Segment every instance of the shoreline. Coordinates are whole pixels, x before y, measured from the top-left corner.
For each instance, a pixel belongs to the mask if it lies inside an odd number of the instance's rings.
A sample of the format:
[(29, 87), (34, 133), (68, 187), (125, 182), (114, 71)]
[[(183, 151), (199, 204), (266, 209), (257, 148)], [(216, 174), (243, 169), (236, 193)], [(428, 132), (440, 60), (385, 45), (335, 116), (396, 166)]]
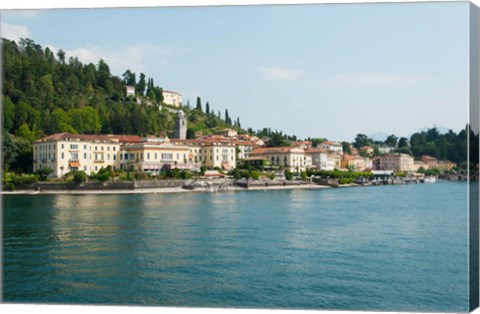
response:
[(185, 189), (181, 187), (163, 188), (149, 188), (129, 190), (50, 190), (36, 191), (30, 190), (8, 191), (1, 191), (0, 195), (80, 195), (94, 194), (96, 195), (109, 194), (162, 194), (169, 193), (173, 194), (178, 193), (219, 193), (245, 191), (253, 191), (284, 190), (315, 190), (328, 189), (333, 187), (313, 184), (306, 184), (304, 185), (270, 186), (253, 186), (246, 188), (235, 186), (230, 186), (224, 190), (220, 191), (217, 190), (211, 191), (205, 188), (189, 189)]

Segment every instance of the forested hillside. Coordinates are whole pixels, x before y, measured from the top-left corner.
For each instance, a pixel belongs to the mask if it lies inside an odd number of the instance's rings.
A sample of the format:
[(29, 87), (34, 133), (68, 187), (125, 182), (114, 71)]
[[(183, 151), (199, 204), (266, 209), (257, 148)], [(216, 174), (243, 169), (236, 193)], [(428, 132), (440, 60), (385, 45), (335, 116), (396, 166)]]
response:
[[(134, 134), (142, 136), (147, 135), (172, 135), (173, 131), (175, 109), (162, 104), (163, 99), (162, 88), (155, 85), (152, 78), (147, 78), (144, 73), (140, 73), (138, 82), (134, 73), (126, 69), (122, 78), (112, 75), (108, 64), (102, 60), (95, 64), (84, 64), (74, 57), (66, 58), (65, 53), (60, 49), (56, 55), (47, 47), (43, 48), (30, 39), (21, 39), (18, 45), (13, 41), (2, 39), (4, 76), (3, 86), (4, 146), (4, 169), (19, 169), (26, 171), (31, 170), (31, 161), (32, 141), (43, 136), (59, 132), (67, 132), (87, 134)], [(189, 120), (189, 136), (193, 137), (195, 131), (201, 130), (205, 135), (214, 132), (217, 128), (234, 127), (241, 131), (239, 118), (232, 119), (226, 109), (222, 120), (220, 112), (211, 108), (209, 103), (205, 103), (205, 112), (201, 101), (198, 97), (195, 108), (186, 105), (182, 108), (186, 113)], [(137, 99), (125, 97), (125, 85), (132, 85), (136, 87)]]

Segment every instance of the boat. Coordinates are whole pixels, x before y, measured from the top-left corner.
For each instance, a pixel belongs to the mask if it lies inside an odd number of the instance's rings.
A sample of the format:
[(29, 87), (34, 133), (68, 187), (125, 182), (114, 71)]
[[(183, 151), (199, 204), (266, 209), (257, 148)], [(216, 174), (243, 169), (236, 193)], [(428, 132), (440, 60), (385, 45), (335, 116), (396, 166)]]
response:
[(436, 181), (436, 177), (434, 176), (428, 176), (430, 177), (425, 177), (423, 181), (425, 182), (423, 183), (435, 183)]

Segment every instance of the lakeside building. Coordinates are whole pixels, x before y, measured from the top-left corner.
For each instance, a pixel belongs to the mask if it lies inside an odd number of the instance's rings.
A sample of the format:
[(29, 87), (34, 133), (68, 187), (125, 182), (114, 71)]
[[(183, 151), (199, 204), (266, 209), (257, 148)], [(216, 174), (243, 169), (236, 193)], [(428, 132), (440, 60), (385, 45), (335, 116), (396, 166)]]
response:
[(177, 93), (178, 92), (163, 90), (162, 94), (164, 99), (163, 98), (163, 103), (177, 107), (180, 107), (182, 100), (181, 94)]
[(167, 138), (148, 138), (139, 143), (127, 143), (121, 146), (119, 158), (119, 165), (121, 170), (132, 170), (156, 173), (165, 170), (176, 168), (184, 170), (199, 170), (200, 165), (189, 159), (189, 152), (190, 148), (187, 146), (176, 145)]
[(444, 160), (440, 161), (438, 161), (437, 166), (438, 169), (443, 171), (447, 170), (451, 170), (457, 166), (457, 164), (456, 163)]
[(129, 135), (81, 135), (68, 133), (64, 132), (51, 135), (33, 142), (33, 171), (44, 168), (49, 168), (54, 170), (53, 176), (58, 177), (62, 177), (65, 173), (76, 170), (81, 170), (88, 173), (97, 172), (101, 169), (110, 166), (115, 169), (120, 166), (119, 159), (120, 147), (123, 143), (130, 142), (141, 142), (141, 137)]
[(373, 170), (391, 170), (397, 172), (410, 171), (414, 171), (414, 159), (411, 155), (396, 153), (398, 154), (388, 154), (375, 157), (373, 161)]
[(306, 158), (304, 150), (300, 148), (292, 147), (269, 147), (267, 148), (257, 148), (250, 152), (250, 158), (255, 159), (264, 158), (268, 160), (271, 166), (283, 167), (286, 170), (293, 172), (301, 172), (306, 170)]
[(221, 169), (230, 170), (237, 167), (237, 163), (236, 162), (235, 145), (234, 143), (223, 141), (207, 140), (201, 142), (200, 151), (198, 157), (198, 161), (204, 166), (211, 168), (217, 167)]
[(311, 168), (315, 168), (319, 170), (334, 170), (335, 164), (335, 162), (333, 158), (328, 158), (329, 156), (328, 152), (324, 149), (320, 148), (310, 148), (306, 150), (305, 149), (305, 154), (310, 157), (311, 161)]
[(414, 163), (412, 169), (410, 170), (415, 172), (419, 171), (422, 167), (423, 169), (427, 169), (430, 167), (425, 162), (421, 161), (414, 160)]
[(253, 142), (235, 140), (231, 143), (235, 144), (236, 150), (236, 154), (237, 160), (242, 160), (246, 159), (250, 157), (250, 153), (253, 151), (256, 146)]
[(320, 148), (325, 149), (325, 150), (334, 152), (341, 155), (342, 153), (343, 155), (343, 147), (341, 143), (334, 142), (330, 141), (326, 141), (321, 143), (316, 147)]
[(428, 165), (428, 167), (424, 169), (430, 169), (437, 168), (438, 163), (437, 158), (427, 155), (423, 155), (420, 160)]
[(366, 158), (358, 155), (352, 155), (344, 154), (342, 157), (341, 164), (341, 168), (343, 168), (355, 171), (365, 171), (367, 168), (367, 161), (370, 158)]

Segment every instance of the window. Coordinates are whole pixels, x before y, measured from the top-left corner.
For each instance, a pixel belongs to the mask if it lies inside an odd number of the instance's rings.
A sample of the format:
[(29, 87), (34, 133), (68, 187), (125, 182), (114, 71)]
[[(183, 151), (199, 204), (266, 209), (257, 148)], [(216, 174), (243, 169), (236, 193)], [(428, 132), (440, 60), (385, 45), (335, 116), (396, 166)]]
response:
[(84, 159), (87, 159), (87, 155), (88, 154), (84, 153)]
[(70, 159), (73, 160), (78, 160), (78, 152), (70, 152)]
[(61, 159), (64, 159), (64, 153), (62, 151), (61, 155)]
[(155, 161), (158, 157), (156, 152), (154, 158), (155, 156)]
[(116, 151), (116, 147), (113, 147), (113, 151)]
[(104, 151), (104, 146), (101, 146), (101, 151)]
[(107, 154), (107, 160), (110, 160), (110, 154)]
[(173, 158), (173, 154), (171, 153), (162, 153), (161, 156), (162, 160), (172, 160)]
[(150, 157), (150, 153), (147, 153), (147, 158), (149, 161)]
[(107, 151), (110, 151), (110, 146), (107, 146)]
[(85, 151), (87, 149), (87, 145), (85, 143), (84, 147)]
[(61, 144), (61, 148), (64, 149), (64, 144)]
[(116, 155), (113, 155), (113, 160), (116, 160)]

